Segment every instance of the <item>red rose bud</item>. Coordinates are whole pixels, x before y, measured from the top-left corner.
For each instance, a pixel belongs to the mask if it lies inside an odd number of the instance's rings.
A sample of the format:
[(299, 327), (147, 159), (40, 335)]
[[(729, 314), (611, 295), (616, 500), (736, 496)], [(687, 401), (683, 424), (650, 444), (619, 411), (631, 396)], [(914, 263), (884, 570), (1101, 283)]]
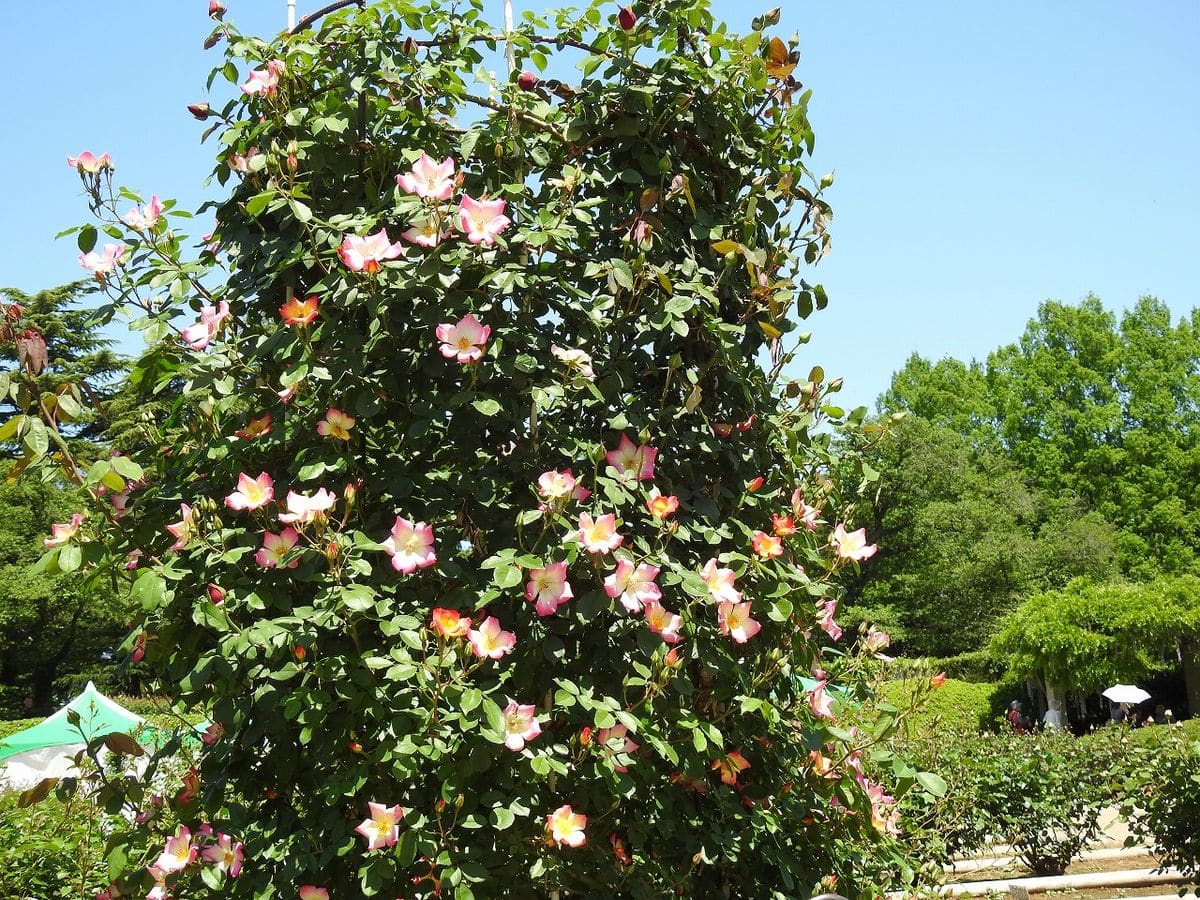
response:
[(734, 426), (730, 423), (715, 423), (711, 425), (714, 435), (720, 438), (728, 438), (733, 434)]
[(349, 741), (348, 747), (352, 752), (357, 753), (361, 753), (363, 748), (357, 741)]
[(755, 492), (763, 486), (765, 479), (761, 476), (760, 476), (753, 479), (747, 483), (746, 487), (749, 492)]
[(580, 742), (582, 746), (589, 746), (591, 742), (591, 726), (585, 726), (580, 733)]
[(677, 647), (672, 647), (667, 653), (664, 659), (664, 663), (668, 668), (673, 668), (679, 664), (680, 660), (678, 649)]
[(527, 71), (523, 71), (518, 78), (518, 84), (521, 89), (525, 91), (535, 91), (539, 81), (538, 77), (531, 72)]
[(637, 14), (629, 7), (622, 7), (619, 12), (618, 16), (618, 20), (621, 28), (626, 31), (630, 31), (634, 28), (637, 22)]
[(203, 121), (213, 114), (208, 102), (201, 102), (199, 103), (189, 104), (187, 107), (188, 111), (198, 120)]
[(207, 586), (208, 595), (210, 599), (214, 604), (221, 604), (227, 593), (217, 585), (212, 583)]
[(753, 427), (755, 420), (755, 415), (752, 414), (748, 419), (737, 424), (738, 431), (743, 432), (747, 432)]
[(208, 11), (209, 16), (215, 19), (220, 19), (226, 9), (221, 0), (210, 0)]
[(294, 654), (298, 660), (304, 660), (307, 654), (307, 651), (305, 647), (300, 645), (294, 646)]

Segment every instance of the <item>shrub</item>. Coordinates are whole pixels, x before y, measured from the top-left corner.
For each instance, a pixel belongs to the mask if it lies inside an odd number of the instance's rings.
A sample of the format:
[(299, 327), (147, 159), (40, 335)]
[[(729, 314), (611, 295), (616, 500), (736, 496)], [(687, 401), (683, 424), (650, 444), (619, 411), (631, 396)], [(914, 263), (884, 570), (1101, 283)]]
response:
[(948, 784), (944, 797), (936, 801), (915, 793), (908, 802), (913, 818), (943, 837), (943, 854), (974, 854), (995, 843), (1008, 843), (1015, 853), (1036, 875), (1060, 874), (1085, 845), (1099, 835), (1099, 812), (1116, 797), (1117, 748), (1112, 740), (1081, 741), (1062, 731), (1049, 731), (1023, 735), (1009, 732), (953, 735), (941, 734), (926, 739), (911, 751), (917, 763), (937, 773)]
[[(972, 683), (948, 678), (942, 686), (928, 695), (921, 706), (907, 720), (907, 729), (910, 736), (925, 733), (953, 734), (978, 731), (994, 724), (994, 700), (997, 685), (984, 683)], [(909, 697), (916, 688), (917, 681), (909, 678), (885, 683), (881, 689), (883, 698), (901, 707), (907, 706)]]
[(1124, 785), (1125, 796), (1122, 808), (1133, 838), (1150, 846), (1163, 865), (1176, 867), (1186, 875), (1193, 877), (1200, 875), (1200, 796), (1200, 741), (1191, 740), (1180, 730), (1170, 726), (1163, 729), (1168, 734), (1156, 735), (1156, 740), (1135, 743), (1132, 749), (1134, 759), (1133, 772)]
[(24, 809), (17, 806), (17, 794), (0, 792), (0, 896), (17, 900), (89, 900), (108, 883), (108, 870), (104, 860), (105, 839), (100, 829), (101, 812), (81, 795), (62, 800), (52, 797), (39, 804)]
[(931, 662), (932, 668), (945, 673), (948, 678), (973, 683), (992, 683), (1001, 680), (1005, 673), (1004, 661), (997, 658), (987, 650), (968, 652), (954, 656), (938, 658)]
[(10, 735), (23, 730), (37, 724), (43, 720), (40, 716), (35, 718), (6, 720), (0, 720), (0, 740)]
[[(113, 188), (109, 170), (82, 174), (105, 234), (129, 243), (96, 251), (97, 227), (78, 231), (85, 262), (151, 341), (130, 379), (174, 403), (169, 415), (147, 424), (144, 446), (91, 466), (86, 543), (69, 536), (45, 558), (48, 567), (128, 580), (145, 619), (130, 642), (176, 706), (212, 716), (217, 727), (184, 800), (170, 790), (171, 816), (194, 830), (174, 843), (186, 850), (202, 823), (233, 837), (248, 862), (236, 879), (201, 864), (166, 873), (171, 891), (220, 886), (232, 897), (294, 896), (299, 884), (323, 884), (340, 896), (784, 897), (815, 890), (835, 876), (844, 894), (875, 897), (910, 869), (894, 837), (894, 799), (870, 768), (891, 725), (885, 716), (850, 732), (837, 719), (866, 694), (863, 657), (839, 651), (833, 601), (840, 572), (871, 553), (864, 532), (845, 527), (855, 496), (830, 478), (844, 450), (853, 485), (875, 477), (853, 456), (865, 410), (845, 413), (820, 367), (798, 380), (782, 375), (804, 342), (796, 320), (825, 305), (825, 293), (799, 276), (826, 248), (824, 186), (803, 167), (812, 143), (793, 47), (767, 33), (777, 11), (737, 38), (713, 21), (704, 0), (651, 0), (635, 23), (602, 17), (600, 6), (528, 19), (511, 38), (518, 63), (540, 68), (559, 52), (581, 59), (582, 79), (473, 84), (499, 37), (472, 4), (386, 0), (268, 44), (220, 26), (230, 57), (215, 73), (244, 89), (218, 113), (218, 230), (195, 261), (171, 208)], [(123, 889), (143, 891), (169, 831), (157, 824), (114, 834), (109, 858), (126, 860)], [(109, 527), (100, 485), (123, 498), (120, 528)], [(145, 798), (110, 796), (110, 808), (142, 809)], [(31, 413), (19, 424), (46, 441), (45, 425)]]

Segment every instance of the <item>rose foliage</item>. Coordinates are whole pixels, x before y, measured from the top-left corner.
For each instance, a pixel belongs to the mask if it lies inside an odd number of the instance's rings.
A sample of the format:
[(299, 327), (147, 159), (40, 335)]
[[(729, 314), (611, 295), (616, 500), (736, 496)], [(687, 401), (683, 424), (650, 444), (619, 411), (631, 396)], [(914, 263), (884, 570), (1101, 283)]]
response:
[(852, 521), (853, 496), (828, 473), (855, 470), (864, 412), (837, 409), (821, 369), (795, 381), (782, 374), (806, 340), (796, 323), (826, 301), (798, 272), (826, 252), (828, 209), (803, 161), (813, 146), (794, 44), (768, 34), (779, 13), (757, 18), (744, 38), (712, 20), (705, 0), (653, 0), (622, 16), (608, 4), (524, 19), (511, 38), (518, 69), (581, 71), (575, 84), (530, 73), (497, 80), (504, 40), (474, 3), (387, 1), (341, 11), (268, 44), (217, 22), (230, 101), (192, 107), (218, 145), (216, 227), (192, 255), (175, 204), (113, 187), (113, 161), (90, 153), (74, 159), (100, 222), (78, 230), (81, 260), (111, 300), (105, 315), (127, 314), (149, 340), (131, 381), (171, 413), (145, 425), (142, 450), (75, 470), (66, 448), (42, 441), (92, 497), (84, 519), (56, 527), (45, 566), (64, 560), (134, 596), (144, 614), (127, 647), (156, 673), (178, 709), (211, 717), (197, 768), (155, 802), (138, 782), (113, 777), (98, 790), (101, 802), (137, 815), (110, 836), (111, 896), (222, 893), (237, 897), (650, 897), (794, 897), (829, 886), (864, 898), (913, 876), (894, 834), (896, 795), (915, 775), (884, 747), (892, 717), (855, 714), (881, 633), (850, 653), (835, 619), (837, 574), (875, 551)]

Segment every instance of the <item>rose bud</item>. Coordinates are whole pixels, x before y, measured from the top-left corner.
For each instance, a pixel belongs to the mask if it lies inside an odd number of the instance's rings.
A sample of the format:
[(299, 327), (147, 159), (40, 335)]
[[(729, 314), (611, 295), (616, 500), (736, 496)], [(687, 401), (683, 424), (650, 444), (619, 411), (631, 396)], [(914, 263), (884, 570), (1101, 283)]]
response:
[(208, 11), (209, 16), (215, 19), (220, 19), (226, 9), (221, 0), (210, 0)]
[(737, 424), (738, 431), (743, 432), (747, 432), (753, 427), (756, 417), (753, 413), (749, 418)]
[(763, 486), (765, 479), (761, 475), (747, 482), (746, 487), (747, 491), (751, 492), (755, 492)]
[(525, 91), (535, 91), (539, 81), (538, 77), (531, 72), (527, 71), (523, 71), (518, 78), (518, 84), (521, 89)]
[(622, 7), (619, 12), (618, 16), (618, 20), (621, 28), (626, 31), (630, 31), (634, 28), (637, 22), (637, 14), (629, 7)]
[(580, 733), (580, 742), (582, 746), (589, 746), (591, 742), (591, 726), (585, 726)]
[(226, 592), (216, 584), (210, 583), (207, 587), (208, 596), (214, 604), (221, 604), (226, 595)]
[(207, 102), (192, 103), (187, 106), (188, 111), (198, 120), (203, 121), (213, 114), (211, 108)]
[(714, 423), (711, 425), (714, 435), (720, 438), (728, 438), (733, 434), (734, 426), (730, 423)]
[(223, 32), (217, 31), (212, 34), (204, 41), (203, 48), (206, 50), (210, 50), (221, 40), (224, 35)]

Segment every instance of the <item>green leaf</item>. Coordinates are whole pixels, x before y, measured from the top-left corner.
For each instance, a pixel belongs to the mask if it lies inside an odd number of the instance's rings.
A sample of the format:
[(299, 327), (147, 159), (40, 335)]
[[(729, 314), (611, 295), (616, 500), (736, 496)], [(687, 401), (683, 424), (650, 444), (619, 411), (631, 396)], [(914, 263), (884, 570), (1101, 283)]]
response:
[(363, 612), (373, 608), (376, 601), (376, 592), (368, 586), (355, 584), (344, 588), (341, 592), (342, 603), (348, 609), (355, 612)]
[(501, 404), (493, 398), (483, 398), (475, 400), (472, 404), (475, 409), (485, 416), (494, 416), (502, 409)]
[(493, 574), (493, 580), (496, 585), (502, 589), (509, 589), (515, 587), (521, 583), (523, 578), (522, 569), (517, 565), (512, 563), (508, 563), (497, 566)]
[(941, 776), (931, 772), (918, 772), (916, 775), (916, 781), (926, 791), (935, 798), (940, 798), (945, 796), (948, 787), (945, 779)]
[(77, 245), (80, 251), (85, 254), (90, 252), (94, 249), (97, 242), (98, 233), (96, 227), (91, 224), (86, 224), (80, 228), (77, 238)]
[(80, 546), (74, 543), (65, 543), (59, 549), (58, 560), (57, 564), (60, 571), (64, 573), (68, 573), (76, 571), (81, 565), (82, 552)]
[(119, 474), (129, 481), (140, 481), (144, 476), (144, 472), (141, 466), (127, 456), (113, 456), (110, 461), (112, 468)]
[(246, 203), (246, 213), (252, 218), (257, 218), (277, 196), (277, 192), (273, 190), (265, 190), (250, 198)]
[(513, 824), (515, 820), (515, 816), (509, 809), (502, 806), (497, 806), (490, 812), (489, 821), (496, 830), (501, 831), (505, 830)]

